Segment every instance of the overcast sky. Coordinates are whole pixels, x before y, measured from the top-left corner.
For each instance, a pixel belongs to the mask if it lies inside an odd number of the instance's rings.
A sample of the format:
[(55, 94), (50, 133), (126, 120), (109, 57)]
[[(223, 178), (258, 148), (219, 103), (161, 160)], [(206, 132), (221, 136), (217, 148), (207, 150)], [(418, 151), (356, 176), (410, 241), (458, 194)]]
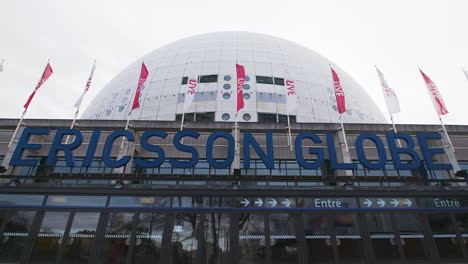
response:
[(164, 45), (188, 36), (218, 31), (248, 31), (267, 34), (291, 40), (318, 52), (338, 64), (361, 84), (385, 112), (385, 103), (374, 67), (378, 65), (390, 85), (396, 92), (401, 102), (402, 112), (395, 116), (396, 123), (437, 123), (438, 119), (418, 70), (418, 66), (437, 84), (450, 112), (444, 119), (447, 124), (468, 124), (468, 82), (459, 67), (468, 68), (468, 0), (432, 1), (425, 0), (379, 1), (374, 0), (332, 1), (263, 1), (255, 0), (217, 1), (213, 0), (179, 1), (83, 1), (30, 1), (0, 1), (0, 59), (5, 58), (4, 71), (0, 73), (0, 89), (3, 99), (0, 108), (0, 118), (17, 118), (21, 115), (25, 101), (35, 86), (49, 57), (54, 71), (53, 75), (39, 91), (30, 106), (26, 118), (73, 118), (73, 106), (83, 89), (93, 62), (98, 61), (92, 88), (83, 103), (82, 112), (99, 90), (126, 66), (145, 54)]

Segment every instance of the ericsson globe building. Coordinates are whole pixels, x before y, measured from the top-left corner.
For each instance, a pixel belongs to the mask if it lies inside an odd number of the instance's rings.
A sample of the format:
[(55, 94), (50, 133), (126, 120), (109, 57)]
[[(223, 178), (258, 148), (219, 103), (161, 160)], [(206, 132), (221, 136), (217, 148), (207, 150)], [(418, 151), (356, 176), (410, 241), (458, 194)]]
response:
[[(468, 167), (468, 125), (447, 125), (447, 134), (436, 125), (396, 124), (396, 132), (369, 94), (345, 70), (312, 50), (286, 40), (262, 34), (243, 32), (221, 32), (193, 36), (161, 47), (138, 59), (113, 78), (96, 96), (73, 128), (71, 120), (30, 119), (20, 122), (16, 119), (0, 119), (0, 263), (117, 263), (228, 264), (345, 263), (468, 263), (468, 199), (466, 171)], [(335, 93), (338, 87), (332, 76), (331, 67), (336, 71), (345, 95), (346, 112), (339, 114)], [(139, 92), (139, 106), (131, 111), (143, 61), (149, 73)], [(245, 79), (239, 83), (236, 63), (245, 67)], [(291, 108), (290, 95), (295, 99), (297, 107)], [(240, 97), (245, 105), (237, 112)], [(190, 94), (192, 81), (196, 81), (196, 88)]]

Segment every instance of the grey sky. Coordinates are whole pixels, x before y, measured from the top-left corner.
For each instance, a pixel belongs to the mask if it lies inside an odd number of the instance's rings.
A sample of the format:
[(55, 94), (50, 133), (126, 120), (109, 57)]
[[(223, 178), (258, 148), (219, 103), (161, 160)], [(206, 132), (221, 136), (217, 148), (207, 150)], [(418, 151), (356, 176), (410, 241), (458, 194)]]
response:
[(356, 1), (204, 1), (31, 1), (0, 1), (0, 57), (5, 59), (4, 72), (0, 73), (0, 89), (3, 98), (0, 110), (0, 118), (19, 118), (23, 105), (36, 84), (49, 57), (55, 73), (39, 91), (31, 104), (26, 118), (72, 118), (74, 111), (73, 105), (83, 90), (93, 61), (98, 60), (95, 76), (90, 92), (84, 100), (82, 111), (105, 84), (126, 66), (143, 55), (166, 44), (188, 36), (217, 31), (248, 31), (269, 34), (296, 42), (320, 53), (338, 64), (361, 84), (385, 112), (385, 103), (374, 67), (376, 63), (400, 99), (402, 112), (395, 116), (396, 123), (438, 123), (437, 117), (418, 70), (418, 66), (438, 85), (450, 113), (443, 119), (450, 124), (467, 124), (468, 83), (459, 67), (468, 67), (468, 0), (434, 1), (376, 1), (368, 0)]

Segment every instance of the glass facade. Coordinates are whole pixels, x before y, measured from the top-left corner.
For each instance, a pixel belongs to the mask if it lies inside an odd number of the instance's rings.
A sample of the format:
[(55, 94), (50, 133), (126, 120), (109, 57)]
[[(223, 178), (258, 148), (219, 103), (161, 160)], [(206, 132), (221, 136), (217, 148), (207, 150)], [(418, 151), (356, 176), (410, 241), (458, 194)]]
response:
[[(417, 208), (385, 210), (358, 205), (367, 200), (358, 197), (338, 199), (326, 197), (314, 198), (293, 197), (181, 196), (168, 197), (108, 195), (95, 196), (75, 195), (37, 195), (26, 201), (24, 195), (3, 194), (0, 209), (0, 263), (22, 262), (27, 263), (147, 263), (273, 263), (277, 264), (292, 263), (399, 263), (405, 261), (411, 263), (466, 263), (468, 256), (467, 240), (468, 236), (468, 208), (462, 207), (458, 210), (448, 208), (433, 210), (427, 209), (430, 198), (409, 198), (419, 203)], [(9, 204), (5, 202), (16, 198), (23, 199), (20, 204)], [(466, 197), (458, 201), (466, 203)]]

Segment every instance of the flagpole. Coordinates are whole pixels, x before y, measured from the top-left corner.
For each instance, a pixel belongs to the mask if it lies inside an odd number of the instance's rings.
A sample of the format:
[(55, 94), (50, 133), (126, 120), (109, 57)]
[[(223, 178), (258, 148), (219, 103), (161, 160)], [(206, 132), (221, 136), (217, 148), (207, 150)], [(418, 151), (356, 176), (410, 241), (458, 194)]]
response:
[(22, 114), (12, 136), (8, 145), (8, 148), (10, 148), (13, 143), (13, 142), (18, 131), (22, 123), (22, 121), (27, 111), (27, 109), (25, 109)]
[[(183, 130), (185, 117), (185, 100), (187, 100), (187, 92), (184, 92), (184, 102), (182, 116), (180, 130), (181, 131)], [(192, 62), (189, 62), (187, 66), (187, 67), (192, 75), (192, 76), (196, 77), (197, 85), (198, 86), (199, 79), (199, 75), (196, 75), (193, 71), (189, 66)], [(190, 75), (187, 80), (187, 88), (190, 84)], [(196, 112), (196, 110), (194, 114), (195, 116)]]
[(342, 119), (342, 114), (340, 114), (340, 118), (341, 128), (342, 132), (345, 145), (346, 151), (349, 152), (348, 144), (347, 142), (346, 135)]
[(439, 114), (439, 118), (442, 128), (442, 129), (445, 134), (450, 147), (451, 147), (452, 151), (455, 152), (455, 150), (450, 138), (447, 131), (441, 116)]

